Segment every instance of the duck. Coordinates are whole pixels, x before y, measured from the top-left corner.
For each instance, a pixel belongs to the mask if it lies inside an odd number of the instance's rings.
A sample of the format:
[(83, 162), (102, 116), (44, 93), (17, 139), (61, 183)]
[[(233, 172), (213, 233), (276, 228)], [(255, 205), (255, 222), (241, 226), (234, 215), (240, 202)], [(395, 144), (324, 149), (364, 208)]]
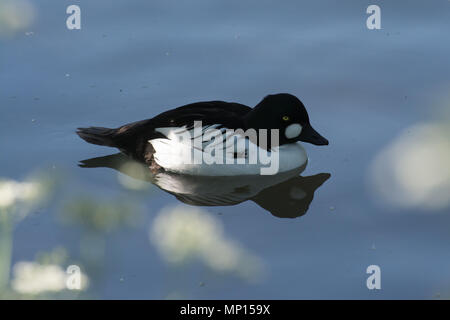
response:
[(216, 101), (205, 101), (188, 104), (164, 112), (152, 118), (123, 125), (117, 128), (94, 127), (78, 128), (76, 132), (82, 139), (91, 144), (117, 148), (124, 154), (147, 164), (153, 172), (164, 171), (195, 176), (223, 176), (272, 175), (293, 170), (306, 165), (309, 160), (301, 142), (305, 142), (320, 146), (329, 144), (328, 140), (318, 133), (312, 126), (305, 106), (296, 96), (287, 93), (269, 94), (252, 108), (246, 105), (234, 102)]
[[(247, 201), (252, 201), (275, 217), (280, 218), (297, 218), (306, 214), (316, 191), (320, 187), (331, 177), (331, 173), (320, 173), (309, 176), (301, 176), (305, 166), (287, 172), (283, 172), (273, 176), (255, 175), (220, 177), (184, 175), (165, 171), (152, 172), (147, 165), (121, 153), (82, 160), (78, 164), (82, 168), (109, 168), (115, 170), (122, 175), (132, 178), (132, 181), (148, 182), (156, 186), (163, 191), (172, 195), (179, 201), (187, 205), (194, 206), (210, 207), (235, 206)], [(140, 189), (147, 187), (137, 183)], [(118, 181), (124, 181), (120, 177)]]

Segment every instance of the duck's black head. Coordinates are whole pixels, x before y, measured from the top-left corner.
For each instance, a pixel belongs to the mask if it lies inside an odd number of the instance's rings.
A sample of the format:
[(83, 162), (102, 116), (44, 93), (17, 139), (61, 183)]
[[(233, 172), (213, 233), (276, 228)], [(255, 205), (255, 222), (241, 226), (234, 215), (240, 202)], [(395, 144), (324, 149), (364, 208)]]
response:
[(280, 144), (292, 143), (298, 141), (308, 142), (317, 145), (328, 145), (328, 140), (321, 136), (317, 131), (313, 129), (310, 123), (308, 114), (304, 105), (298, 98), (290, 94), (282, 93), (267, 96), (248, 113), (245, 118), (246, 127), (257, 129), (280, 129), (279, 136)]

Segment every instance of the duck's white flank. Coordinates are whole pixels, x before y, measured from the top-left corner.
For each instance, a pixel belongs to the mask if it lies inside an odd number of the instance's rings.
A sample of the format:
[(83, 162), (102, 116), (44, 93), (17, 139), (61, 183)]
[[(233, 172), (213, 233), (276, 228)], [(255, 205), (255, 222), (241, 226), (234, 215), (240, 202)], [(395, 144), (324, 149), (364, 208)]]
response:
[[(149, 140), (155, 150), (154, 159), (157, 164), (168, 171), (185, 174), (204, 176), (231, 176), (254, 175), (268, 175), (293, 170), (302, 166), (307, 162), (307, 156), (303, 147), (298, 143), (287, 144), (273, 148), (270, 152), (260, 148), (241, 135), (227, 133), (222, 129), (220, 138), (212, 133), (207, 131), (208, 127), (203, 128), (203, 135), (199, 146), (185, 138), (188, 130), (184, 127), (175, 128), (161, 128), (155, 129), (165, 135), (168, 139), (160, 138)], [(225, 141), (219, 150), (218, 146), (224, 137)], [(197, 157), (190, 157), (195, 152)], [(248, 161), (256, 158), (257, 162)], [(215, 129), (215, 125), (208, 128)], [(221, 151), (219, 156), (217, 151)], [(198, 156), (201, 156), (199, 161)]]

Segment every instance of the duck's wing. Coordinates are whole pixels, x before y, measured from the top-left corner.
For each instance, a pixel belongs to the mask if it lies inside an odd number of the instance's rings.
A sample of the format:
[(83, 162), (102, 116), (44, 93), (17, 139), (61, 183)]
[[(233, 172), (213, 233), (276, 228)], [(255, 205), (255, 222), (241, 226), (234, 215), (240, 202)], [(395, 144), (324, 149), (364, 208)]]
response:
[[(148, 158), (149, 154), (153, 154), (153, 149), (162, 144), (166, 145), (168, 141), (187, 133), (192, 139), (202, 137), (201, 147), (202, 151), (206, 145), (210, 144), (213, 136), (216, 144), (220, 141), (215, 136), (220, 132), (224, 139), (228, 136), (224, 134), (227, 129), (233, 129), (244, 128), (244, 117), (252, 108), (241, 104), (218, 101), (209, 101), (190, 104), (162, 113), (155, 117), (149, 120), (147, 124), (143, 127), (143, 133), (138, 136), (145, 138), (139, 143), (148, 149), (143, 150), (144, 157)], [(152, 141), (151, 146), (152, 150), (148, 150), (149, 146), (148, 141)], [(200, 125), (200, 130), (193, 127)], [(217, 129), (212, 132), (208, 129)], [(173, 141), (179, 141), (178, 138)]]
[(195, 121), (201, 121), (204, 126), (216, 125), (215, 128), (226, 128), (235, 129), (243, 127), (243, 117), (252, 109), (245, 105), (220, 101), (208, 101), (194, 103), (182, 106), (162, 113), (153, 118), (127, 124), (115, 129), (97, 127), (83, 128), (78, 129), (77, 134), (86, 141), (90, 143), (118, 148), (128, 154), (141, 159), (148, 146), (148, 141), (157, 138), (166, 138), (161, 128), (176, 127), (192, 128)]

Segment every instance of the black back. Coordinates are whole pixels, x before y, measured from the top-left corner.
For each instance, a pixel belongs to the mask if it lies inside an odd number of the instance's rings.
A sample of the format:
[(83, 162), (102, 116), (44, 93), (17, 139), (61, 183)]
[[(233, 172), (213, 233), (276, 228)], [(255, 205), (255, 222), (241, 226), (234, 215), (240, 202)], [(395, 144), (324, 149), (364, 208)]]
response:
[(142, 158), (147, 152), (148, 144), (148, 140), (165, 137), (163, 135), (154, 129), (165, 127), (180, 127), (185, 126), (189, 129), (194, 126), (194, 121), (202, 121), (203, 125), (219, 124), (223, 127), (233, 129), (244, 128), (244, 123), (243, 118), (252, 108), (242, 104), (219, 101), (208, 101), (206, 102), (199, 102), (186, 105), (164, 112), (150, 119), (127, 124), (116, 129), (114, 138), (115, 146), (125, 152), (138, 158)]

